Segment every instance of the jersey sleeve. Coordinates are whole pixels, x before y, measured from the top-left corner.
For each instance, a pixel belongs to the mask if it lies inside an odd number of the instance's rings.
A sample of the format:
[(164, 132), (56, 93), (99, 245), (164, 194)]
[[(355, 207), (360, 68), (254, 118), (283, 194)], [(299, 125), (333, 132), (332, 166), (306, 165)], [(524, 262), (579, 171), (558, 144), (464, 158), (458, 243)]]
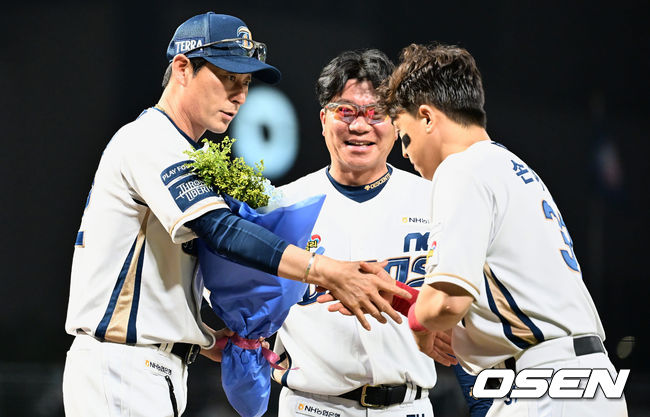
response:
[(158, 143), (152, 144), (145, 140), (134, 144), (130, 152), (126, 152), (122, 160), (121, 173), (134, 193), (133, 199), (142, 199), (141, 203), (147, 205), (153, 212), (170, 235), (174, 243), (182, 243), (196, 237), (190, 229), (184, 226), (186, 222), (194, 219), (214, 209), (227, 207), (222, 197), (197, 177), (186, 164), (192, 161), (182, 152), (186, 149), (190, 149), (189, 145), (175, 143), (161, 138)]
[(483, 268), (489, 243), (493, 210), (492, 195), (486, 183), (469, 167), (455, 165), (439, 167), (439, 174), (433, 181), (432, 226), (429, 237), (429, 252), (427, 256), (425, 283), (446, 282), (462, 287), (478, 300), (483, 284)]

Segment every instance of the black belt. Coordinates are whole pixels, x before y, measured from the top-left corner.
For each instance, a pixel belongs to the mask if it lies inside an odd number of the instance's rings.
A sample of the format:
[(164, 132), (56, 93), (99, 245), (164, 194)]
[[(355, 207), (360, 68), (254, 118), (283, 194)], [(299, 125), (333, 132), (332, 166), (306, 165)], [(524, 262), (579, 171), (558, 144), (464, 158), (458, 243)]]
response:
[(576, 356), (581, 356), (594, 353), (606, 353), (600, 337), (591, 335), (593, 336), (586, 336), (574, 337), (573, 342), (574, 349)]
[[(600, 337), (593, 335), (587, 336), (577, 336), (573, 338), (573, 344), (575, 356), (582, 356), (595, 353), (604, 353), (605, 350)], [(515, 359), (512, 357), (505, 361), (505, 367), (512, 370), (516, 371), (516, 366)]]
[[(201, 349), (200, 345), (195, 344), (181, 343), (174, 343), (172, 348), (171, 353), (176, 355), (182, 359), (185, 364), (189, 365), (195, 362), (198, 355)], [(159, 347), (161, 345), (156, 345)]]
[[(357, 401), (363, 406), (369, 408), (380, 408), (404, 402), (408, 388), (406, 384), (390, 386), (386, 385), (365, 385), (354, 390), (337, 396), (339, 397)], [(417, 385), (416, 401), (423, 397), (423, 389)]]
[[(196, 359), (201, 349), (200, 345), (184, 343), (174, 343), (174, 344), (171, 350), (171, 353), (176, 355), (182, 359), (184, 363), (188, 365), (196, 361)], [(108, 342), (106, 341), (86, 332), (82, 329), (77, 329), (76, 332), (78, 334), (84, 334), (94, 338), (102, 342)], [(159, 349), (162, 344), (154, 344)]]

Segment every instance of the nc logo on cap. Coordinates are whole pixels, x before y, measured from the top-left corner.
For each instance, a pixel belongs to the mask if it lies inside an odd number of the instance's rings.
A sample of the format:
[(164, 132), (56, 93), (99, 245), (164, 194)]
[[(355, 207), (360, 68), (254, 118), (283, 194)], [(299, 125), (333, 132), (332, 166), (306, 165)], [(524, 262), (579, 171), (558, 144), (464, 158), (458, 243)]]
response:
[[(252, 35), (250, 30), (245, 26), (240, 26), (237, 30), (237, 37), (239, 37), (245, 39), (252, 39)], [(253, 46), (252, 42), (247, 41), (243, 41), (241, 44), (242, 47), (246, 49), (251, 49)]]

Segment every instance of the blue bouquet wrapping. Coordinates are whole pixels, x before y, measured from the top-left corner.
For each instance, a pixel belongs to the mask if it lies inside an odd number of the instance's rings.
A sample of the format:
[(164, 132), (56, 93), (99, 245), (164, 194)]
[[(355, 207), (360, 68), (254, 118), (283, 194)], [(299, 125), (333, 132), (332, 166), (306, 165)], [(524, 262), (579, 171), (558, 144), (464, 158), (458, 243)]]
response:
[[(213, 310), (236, 335), (228, 341), (224, 348), (221, 366), (222, 386), (231, 405), (243, 417), (261, 416), (267, 410), (270, 392), (270, 364), (259, 344), (250, 343), (261, 337), (269, 337), (279, 329), (293, 305), (302, 299), (308, 284), (281, 278), (236, 263), (214, 252), (199, 238), (198, 243), (199, 263), (205, 286), (211, 292), (210, 299)], [(326, 196), (314, 196), (289, 206), (277, 208), (267, 213), (258, 212), (246, 204), (225, 194), (224, 199), (234, 214), (268, 229), (294, 245), (305, 248)]]

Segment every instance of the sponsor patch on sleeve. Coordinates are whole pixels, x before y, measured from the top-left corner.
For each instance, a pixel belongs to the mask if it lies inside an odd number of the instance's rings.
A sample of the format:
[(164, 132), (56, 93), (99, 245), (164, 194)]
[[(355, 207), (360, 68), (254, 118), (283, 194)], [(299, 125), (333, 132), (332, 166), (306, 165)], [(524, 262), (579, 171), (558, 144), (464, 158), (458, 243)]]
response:
[(168, 189), (172, 197), (181, 211), (184, 211), (196, 203), (208, 197), (219, 197), (218, 193), (201, 181), (197, 175), (192, 172), (192, 168), (186, 164), (193, 162), (190, 160), (185, 160), (174, 164), (168, 167), (161, 172), (160, 177), (162, 182)]
[(161, 175), (161, 179), (164, 185), (168, 185), (175, 180), (180, 177), (191, 173), (191, 167), (185, 164), (193, 162), (190, 160), (186, 160), (177, 163), (169, 167), (162, 171)]
[(189, 175), (174, 183), (168, 188), (172, 197), (181, 211), (184, 211), (196, 203), (208, 197), (218, 197), (218, 195), (213, 189), (209, 187), (195, 175)]

